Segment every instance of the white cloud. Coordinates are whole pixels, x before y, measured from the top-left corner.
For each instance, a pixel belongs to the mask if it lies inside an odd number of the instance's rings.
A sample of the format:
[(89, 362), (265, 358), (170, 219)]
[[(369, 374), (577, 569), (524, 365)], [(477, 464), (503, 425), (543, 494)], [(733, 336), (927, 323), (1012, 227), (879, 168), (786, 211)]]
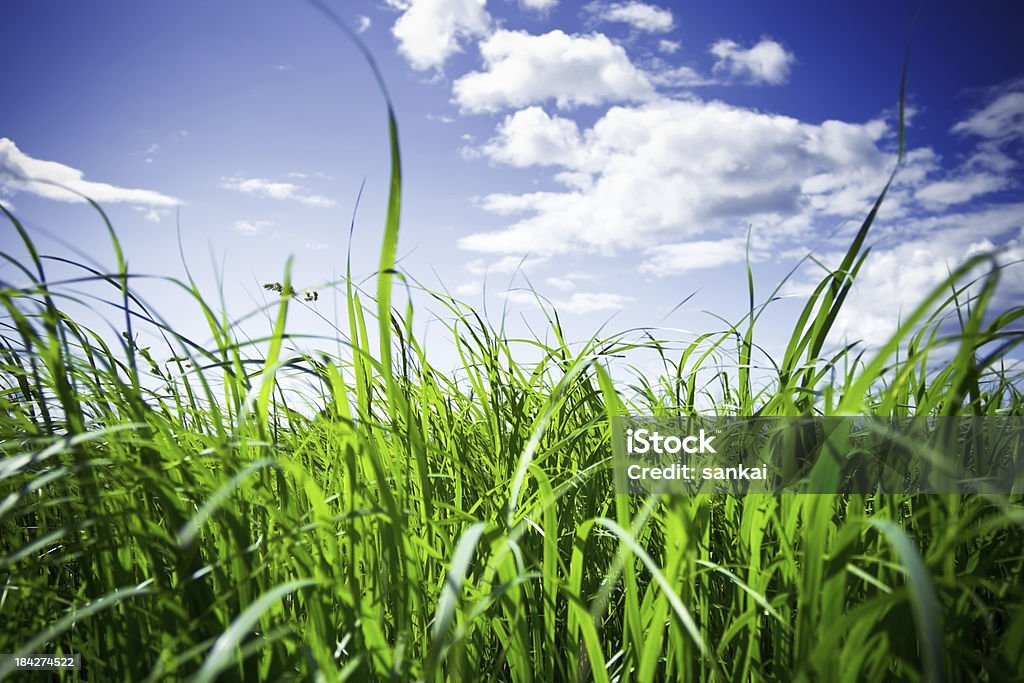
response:
[(461, 42), (465, 39), (484, 35), (489, 30), (491, 19), (485, 8), (486, 0), (410, 0), (406, 2), (395, 2), (389, 3), (403, 11), (391, 30), (399, 45), (399, 50), (415, 69), (422, 70), (442, 67), (449, 57), (461, 50)]
[(982, 109), (967, 119), (956, 124), (952, 130), (961, 133), (967, 133), (991, 139), (1003, 139), (1013, 137), (1024, 137), (1024, 81), (1020, 81), (1010, 86), (1018, 89), (1008, 92), (1004, 92)]
[(646, 32), (665, 32), (671, 30), (675, 24), (671, 10), (635, 0), (630, 0), (626, 2), (615, 2), (607, 3), (603, 2), (591, 3), (588, 8), (597, 15), (599, 19), (607, 22), (624, 23), (638, 30)]
[(666, 39), (658, 40), (658, 51), (667, 54), (675, 54), (680, 48), (682, 44), (678, 41), (674, 41)]
[(138, 213), (142, 214), (143, 219), (152, 223), (158, 223), (170, 212), (166, 209), (150, 208), (143, 206), (137, 206), (133, 207)]
[(520, 0), (520, 4), (524, 9), (538, 11), (547, 11), (554, 8), (558, 4), (558, 0)]
[(463, 283), (458, 285), (454, 288), (454, 292), (457, 296), (466, 297), (475, 296), (481, 293), (482, 287), (478, 281), (470, 281), (472, 282)]
[(561, 291), (570, 291), (576, 288), (576, 284), (575, 281), (569, 278), (561, 277), (549, 277), (544, 280), (547, 284)]
[[(872, 345), (884, 344), (896, 329), (901, 316), (905, 319), (934, 288), (945, 282), (951, 272), (974, 254), (994, 251), (999, 244), (1003, 245), (999, 261), (1006, 265), (1024, 258), (1024, 202), (902, 221), (888, 230), (889, 238), (876, 245), (861, 270), (836, 322), (836, 338), (860, 339)], [(995, 310), (1002, 310), (1024, 299), (1024, 268), (1018, 263), (1002, 270)], [(838, 253), (820, 255), (827, 264), (837, 264), (843, 256)], [(809, 281), (792, 286), (790, 290), (809, 290), (813, 282)]]
[[(550, 255), (578, 251), (607, 254), (671, 244), (689, 244), (743, 234), (751, 223), (762, 241), (806, 236), (817, 218), (835, 225), (837, 220), (862, 215), (885, 180), (895, 156), (884, 148), (893, 135), (884, 120), (855, 124), (837, 121), (809, 124), (790, 118), (692, 98), (656, 100), (639, 106), (613, 106), (589, 128), (581, 130), (575, 122), (533, 107), (511, 114), (499, 124), (495, 136), (477, 149), (493, 162), (528, 168), (549, 167), (555, 181), (563, 186), (522, 194), (500, 193), (485, 196), (478, 204), (491, 213), (511, 217), (512, 223), (501, 229), (467, 235), (459, 243), (462, 248), (485, 253)], [(915, 152), (907, 167), (907, 181), (920, 182), (932, 156)], [(650, 272), (667, 272), (668, 268), (660, 261), (651, 261)], [(904, 187), (902, 180), (892, 192), (895, 198)]]
[(970, 169), (982, 169), (997, 173), (1005, 173), (1015, 168), (1018, 162), (1006, 153), (1002, 148), (1002, 141), (996, 140), (985, 140), (978, 145), (966, 165)]
[(636, 101), (650, 98), (655, 91), (647, 76), (631, 62), (625, 50), (602, 34), (572, 35), (556, 30), (538, 36), (520, 31), (499, 30), (479, 43), (486, 70), (468, 73), (456, 80), (453, 86), (454, 99), (465, 112), (491, 112), (552, 101), (561, 109), (619, 101)]
[(981, 138), (966, 166), (973, 171), (982, 171), (979, 175), (993, 174), (1004, 176), (1019, 165), (1020, 147), (1015, 144), (1024, 139), (1024, 78), (990, 90), (988, 103), (969, 117), (953, 126), (953, 132)]
[(537, 294), (533, 291), (518, 289), (505, 291), (500, 293), (508, 302), (521, 305), (532, 305), (539, 306), (543, 304), (543, 299), (539, 299)]
[(693, 270), (715, 268), (728, 264), (741, 262), (745, 259), (746, 247), (745, 239), (738, 237), (716, 240), (683, 242), (652, 247), (647, 250), (648, 260), (640, 266), (640, 271), (660, 277), (673, 275)]
[(332, 207), (337, 204), (334, 200), (320, 195), (314, 194), (305, 187), (291, 183), (270, 180), (262, 178), (246, 178), (233, 176), (221, 178), (221, 188), (234, 190), (246, 194), (278, 200), (289, 200), (315, 207)]
[(790, 69), (795, 57), (778, 43), (768, 38), (764, 38), (750, 49), (744, 49), (733, 40), (721, 40), (713, 44), (710, 51), (718, 60), (714, 67), (715, 73), (722, 73), (757, 84), (781, 85), (788, 80)]
[(580, 133), (575, 122), (567, 118), (551, 117), (538, 105), (509, 114), (497, 128), (497, 136), (482, 147), (482, 152), (492, 160), (518, 167), (524, 167), (540, 165), (557, 165), (572, 166), (581, 148)]
[(614, 293), (602, 292), (575, 292), (567, 299), (553, 302), (557, 310), (562, 310), (572, 313), (581, 314), (620, 309), (630, 302), (633, 298)]
[[(582, 315), (590, 313), (618, 310), (623, 308), (634, 299), (630, 297), (610, 292), (574, 292), (566, 299), (553, 299), (548, 301), (556, 311)], [(510, 302), (522, 305), (540, 305), (544, 303), (545, 299), (539, 299), (533, 291), (519, 290), (511, 290), (504, 293), (505, 298)]]
[(700, 75), (697, 71), (690, 67), (683, 66), (673, 68), (651, 73), (650, 78), (653, 83), (657, 85), (669, 88), (686, 88), (717, 84), (715, 80), (706, 78)]
[(173, 207), (181, 204), (178, 199), (155, 191), (122, 187), (106, 183), (86, 180), (82, 171), (58, 162), (37, 159), (24, 154), (10, 138), (2, 137), (0, 141), (0, 188), (8, 193), (25, 192), (53, 200), (68, 202), (85, 202), (75, 191), (99, 203), (123, 203), (149, 207)]
[(525, 258), (517, 255), (509, 255), (494, 261), (488, 262), (482, 259), (474, 259), (466, 264), (466, 270), (475, 275), (498, 274), (509, 274), (519, 272), (527, 272), (548, 260), (542, 257)]
[(1000, 176), (987, 173), (978, 173), (957, 179), (932, 182), (918, 189), (915, 193), (915, 198), (920, 202), (934, 208), (940, 209), (950, 205), (965, 203), (977, 197), (1006, 188), (1009, 184), (1009, 180), (1004, 176)]
[(273, 226), (273, 222), (265, 220), (238, 220), (233, 223), (232, 228), (237, 232), (246, 237), (252, 237), (265, 234), (269, 228)]
[(356, 32), (359, 34), (365, 33), (372, 25), (372, 21), (369, 16), (361, 15), (356, 16)]

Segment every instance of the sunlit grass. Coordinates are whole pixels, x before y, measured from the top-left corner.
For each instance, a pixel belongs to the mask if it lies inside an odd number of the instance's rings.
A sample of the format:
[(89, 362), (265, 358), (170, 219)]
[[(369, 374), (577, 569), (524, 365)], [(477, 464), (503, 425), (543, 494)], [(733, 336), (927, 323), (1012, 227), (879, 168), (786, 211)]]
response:
[[(375, 296), (346, 278), (336, 292), (348, 314), (333, 351), (300, 351), (287, 325), (289, 308), (306, 304), (285, 273), (265, 339), (240, 339), (229, 312), (212, 308), (193, 281), (176, 281), (208, 325), (212, 343), (184, 338), (138, 297), (111, 227), (117, 268), (107, 274), (76, 263), (82, 282), (106, 283), (124, 333), (119, 346), (71, 318), (77, 282), (53, 283), (28, 231), (5, 209), (29, 259), (3, 255), (24, 286), (2, 282), (3, 327), (0, 333), (0, 652), (78, 653), (88, 680), (468, 679), (505, 680), (1010, 680), (1024, 677), (1024, 519), (1018, 498), (870, 495), (631, 497), (615, 495), (608, 470), (610, 417), (623, 414), (839, 415), (1022, 415), (1019, 385), (1000, 363), (1021, 339), (1012, 327), (1024, 310), (991, 311), (999, 270), (989, 256), (969, 260), (902, 322), (889, 343), (870, 351), (830, 346), (832, 327), (867, 253), (867, 235), (885, 196), (879, 197), (837, 269), (827, 274), (794, 321), (792, 336), (771, 376), (755, 379), (749, 371), (760, 313), (749, 277), (750, 307), (745, 318), (676, 349), (656, 339), (604, 334), (570, 346), (554, 310), (545, 309), (554, 343), (526, 339), (540, 359), (522, 364), (512, 341), (469, 307), (437, 291), (429, 294), (446, 313), (447, 339), (462, 360), (457, 372), (435, 367), (414, 332), (413, 309), (392, 297), (401, 187), (397, 125), (388, 111), (393, 174)], [(661, 354), (666, 373), (618, 383), (607, 369), (608, 359), (641, 349)], [(165, 348), (139, 348), (137, 329), (159, 330)], [(284, 374), (303, 377), (308, 388), (301, 397), (278, 381)]]

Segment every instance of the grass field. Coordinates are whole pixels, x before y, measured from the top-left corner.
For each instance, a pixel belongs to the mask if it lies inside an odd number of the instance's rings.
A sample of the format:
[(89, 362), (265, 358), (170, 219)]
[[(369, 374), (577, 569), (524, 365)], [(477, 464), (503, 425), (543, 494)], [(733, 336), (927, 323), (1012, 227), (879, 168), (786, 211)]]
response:
[[(455, 372), (434, 366), (416, 337), (412, 309), (392, 296), (401, 188), (397, 127), (391, 117), (392, 182), (376, 292), (367, 293), (347, 278), (336, 291), (347, 309), (347, 328), (323, 345), (343, 352), (309, 352), (288, 326), (288, 309), (305, 304), (285, 275), (266, 338), (240, 337), (230, 312), (212, 308), (192, 281), (177, 282), (207, 322), (213, 342), (183, 338), (137, 295), (112, 227), (110, 233), (118, 267), (104, 273), (76, 263), (78, 278), (48, 281), (55, 260), (36, 252), (31, 235), (5, 210), (29, 257), (3, 254), (20, 285), (3, 281), (0, 386), (0, 652), (78, 653), (87, 680), (688, 680), (1012, 680), (1024, 678), (1024, 514), (1019, 497), (862, 495), (634, 497), (615, 495), (607, 468), (610, 417), (618, 414), (827, 415), (1022, 415), (1024, 400), (1005, 359), (1022, 337), (1013, 329), (1024, 310), (990, 310), (1000, 271), (988, 255), (970, 259), (902, 321), (891, 342), (877, 349), (836, 348), (827, 342), (836, 317), (868, 251), (870, 228), (885, 194), (867, 216), (839, 268), (825, 276), (792, 326), (792, 338), (769, 378), (749, 370), (762, 306), (751, 296), (748, 316), (676, 350), (658, 340), (604, 334), (578, 346), (564, 339), (556, 311), (549, 311), (551, 343), (508, 340), (472, 309), (440, 293), (433, 294), (463, 365)], [(104, 285), (123, 335), (116, 345), (67, 314), (83, 282)], [(664, 374), (614, 382), (606, 361), (639, 350), (662, 354)], [(167, 345), (150, 349), (134, 343), (140, 329), (159, 330)], [(522, 364), (515, 350), (525, 342), (541, 360)], [(278, 378), (302, 377), (305, 393)]]

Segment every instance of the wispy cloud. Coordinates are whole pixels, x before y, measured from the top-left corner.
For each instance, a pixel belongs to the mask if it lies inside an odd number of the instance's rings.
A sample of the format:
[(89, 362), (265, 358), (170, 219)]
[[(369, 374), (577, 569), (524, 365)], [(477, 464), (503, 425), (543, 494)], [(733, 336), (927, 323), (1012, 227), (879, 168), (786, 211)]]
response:
[(152, 207), (172, 207), (181, 204), (180, 200), (156, 191), (123, 187), (106, 183), (86, 180), (83, 171), (61, 163), (34, 158), (21, 151), (11, 139), (4, 137), (0, 139), (0, 188), (10, 193), (23, 192), (62, 202), (81, 202), (86, 201), (78, 193), (101, 203), (121, 203)]
[(552, 9), (558, 5), (558, 0), (520, 0), (520, 4), (524, 9), (545, 12)]
[(647, 260), (640, 267), (640, 271), (662, 277), (681, 273), (693, 270), (717, 268), (724, 265), (743, 261), (745, 256), (745, 240), (741, 237), (730, 237), (725, 239), (694, 241), (660, 245), (647, 250)]
[(237, 232), (246, 237), (253, 237), (265, 234), (274, 224), (272, 221), (262, 220), (238, 220), (233, 223), (232, 228)]
[(657, 44), (659, 52), (667, 54), (675, 54), (680, 48), (682, 44), (678, 41), (674, 41), (666, 39), (661, 39)]
[(360, 34), (364, 33), (371, 28), (372, 24), (372, 20), (368, 16), (362, 15), (358, 15), (356, 18), (356, 32)]
[[(550, 304), (558, 311), (581, 315), (585, 314), (622, 309), (632, 301), (631, 297), (609, 292), (574, 292), (568, 298), (548, 300)], [(504, 298), (513, 303), (523, 305), (540, 305), (546, 300), (538, 299), (537, 295), (530, 291), (520, 289), (503, 292)]]
[(475, 296), (481, 293), (482, 289), (482, 284), (478, 281), (471, 281), (469, 282), (463, 283), (456, 286), (453, 291), (458, 296), (466, 297)]
[(942, 209), (951, 205), (965, 203), (983, 195), (999, 191), (1009, 186), (1011, 182), (1007, 177), (990, 173), (980, 172), (944, 180), (935, 181), (921, 187), (915, 193), (915, 199), (931, 208)]
[(654, 84), (667, 88), (688, 88), (721, 84), (714, 79), (703, 76), (693, 68), (686, 66), (673, 67), (650, 73), (650, 79)]
[(633, 299), (630, 297), (614, 293), (604, 292), (575, 292), (568, 299), (555, 302), (557, 310), (563, 310), (577, 314), (582, 314), (622, 309)]
[(542, 257), (525, 257), (514, 256), (506, 256), (490, 262), (483, 259), (474, 259), (466, 264), (465, 269), (474, 275), (497, 274), (509, 274), (519, 272), (527, 272), (548, 260)]
[(246, 194), (278, 200), (294, 201), (308, 206), (319, 207), (332, 207), (336, 205), (335, 200), (313, 193), (307, 188), (293, 183), (277, 181), (261, 178), (247, 178), (235, 176), (221, 178), (221, 187)]
[(552, 287), (561, 291), (570, 291), (575, 289), (577, 285), (575, 281), (569, 278), (552, 276), (545, 279), (545, 283)]
[(993, 98), (986, 105), (966, 119), (958, 123), (952, 128), (953, 132), (970, 134), (992, 139), (1024, 138), (1024, 78), (994, 91)]
[(152, 223), (158, 223), (170, 213), (169, 209), (145, 207), (146, 206), (133, 206), (134, 210), (142, 215), (143, 219)]
[(952, 131), (978, 142), (977, 147), (969, 162), (970, 167), (1004, 175), (1019, 164), (1019, 142), (1024, 139), (1024, 79), (1018, 79), (991, 89), (988, 94), (987, 103), (968, 117), (953, 126)]

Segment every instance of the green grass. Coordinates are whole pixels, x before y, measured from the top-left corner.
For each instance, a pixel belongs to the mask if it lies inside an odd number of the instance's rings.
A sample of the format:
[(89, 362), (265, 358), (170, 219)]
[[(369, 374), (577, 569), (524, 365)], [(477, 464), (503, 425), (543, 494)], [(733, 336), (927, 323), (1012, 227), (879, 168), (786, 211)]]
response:
[[(791, 339), (770, 377), (749, 372), (760, 314), (749, 272), (750, 307), (744, 319), (699, 336), (681, 350), (653, 337), (601, 334), (578, 346), (566, 341), (556, 310), (547, 309), (551, 342), (509, 339), (472, 309), (440, 292), (430, 292), (462, 364), (456, 372), (434, 367), (416, 335), (412, 306), (395, 307), (392, 295), (401, 187), (397, 125), (388, 110), (393, 173), (376, 295), (367, 294), (348, 277), (338, 288), (349, 327), (321, 345), (341, 352), (314, 351), (288, 327), (288, 309), (300, 305), (286, 272), (265, 338), (242, 339), (229, 312), (211, 308), (193, 281), (167, 280), (191, 295), (213, 341), (185, 339), (137, 296), (112, 227), (117, 268), (108, 273), (65, 261), (81, 275), (58, 283), (46, 278), (54, 258), (41, 255), (16, 217), (4, 211), (30, 258), (3, 254), (23, 286), (1, 282), (0, 380), (0, 652), (80, 653), (88, 680), (660, 680), (1012, 680), (1024, 677), (1024, 512), (1017, 497), (859, 495), (638, 497), (613, 495), (609, 418), (619, 414), (840, 415), (1022, 415), (1024, 400), (1003, 359), (1022, 338), (1012, 328), (1024, 310), (990, 310), (1000, 270), (984, 255), (967, 262), (905, 319), (889, 343), (869, 352), (829, 346), (829, 334), (859, 269), (869, 255), (867, 236), (883, 198), (870, 211), (839, 268), (826, 274), (794, 322)], [(73, 319), (83, 282), (106, 286), (124, 334), (117, 345)], [(642, 351), (661, 354), (665, 373), (614, 382), (608, 359)], [(165, 348), (142, 348), (134, 341), (140, 327), (163, 335)], [(279, 379), (300, 376), (309, 388), (300, 394)], [(519, 362), (525, 344), (537, 362)]]

